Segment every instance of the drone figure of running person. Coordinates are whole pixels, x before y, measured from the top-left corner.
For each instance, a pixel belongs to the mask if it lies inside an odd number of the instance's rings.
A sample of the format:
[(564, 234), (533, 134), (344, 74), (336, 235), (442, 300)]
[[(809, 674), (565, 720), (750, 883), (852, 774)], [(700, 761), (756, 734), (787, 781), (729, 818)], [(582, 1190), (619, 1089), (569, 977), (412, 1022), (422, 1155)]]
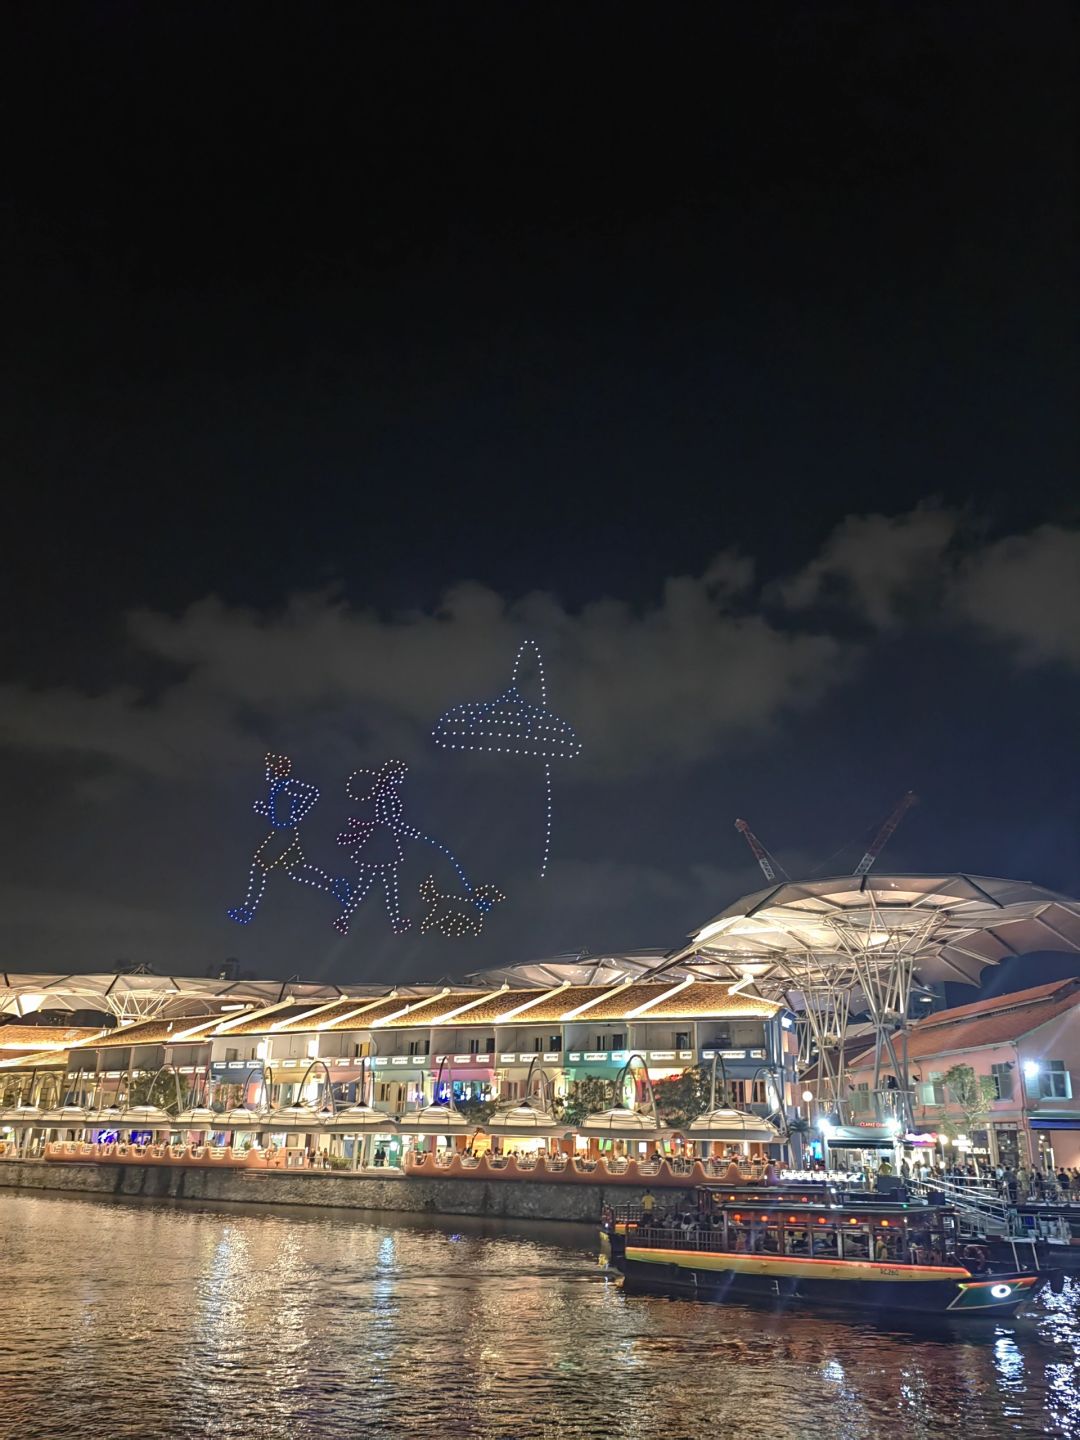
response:
[(349, 777), (346, 788), (350, 798), (359, 803), (372, 803), (372, 815), (365, 817), (350, 817), (346, 829), (337, 836), (337, 843), (348, 848), (359, 871), (347, 894), (342, 895), (343, 909), (332, 924), (343, 935), (348, 935), (350, 919), (377, 880), (382, 885), (385, 904), (393, 932), (400, 935), (410, 928), (412, 921), (401, 913), (399, 874), (408, 842), (417, 841), (433, 846), (448, 858), (456, 871), (468, 898), (481, 915), (492, 906), (484, 888), (474, 890), (459, 862), (445, 845), (406, 823), (400, 789), (408, 770), (404, 763), (390, 759), (378, 771), (358, 770)]
[(292, 761), (288, 756), (270, 753), (265, 759), (265, 775), (268, 787), (267, 798), (255, 801), (254, 812), (270, 821), (271, 832), (255, 851), (249, 875), (247, 891), (243, 903), (228, 910), (228, 917), (240, 924), (249, 924), (253, 919), (264, 893), (270, 872), (281, 868), (291, 879), (329, 892), (342, 901), (347, 897), (349, 889), (347, 880), (332, 878), (320, 868), (307, 862), (300, 841), (300, 825), (319, 798), (319, 790), (314, 785), (291, 778)]

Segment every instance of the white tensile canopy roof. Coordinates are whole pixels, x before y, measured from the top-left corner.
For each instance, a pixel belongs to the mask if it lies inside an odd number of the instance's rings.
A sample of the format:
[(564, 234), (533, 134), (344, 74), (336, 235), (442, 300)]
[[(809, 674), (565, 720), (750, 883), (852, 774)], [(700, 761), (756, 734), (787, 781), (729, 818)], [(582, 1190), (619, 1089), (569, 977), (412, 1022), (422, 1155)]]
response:
[(695, 932), (686, 951), (727, 963), (730, 977), (751, 978), (762, 988), (787, 990), (795, 974), (851, 969), (873, 963), (877, 954), (891, 962), (901, 955), (911, 958), (916, 976), (923, 982), (946, 981), (977, 983), (982, 969), (1012, 956), (1042, 951), (1080, 951), (1080, 902), (1027, 882), (962, 874), (890, 875), (869, 873), (783, 884), (745, 896)]
[(387, 987), (378, 985), (350, 986), (346, 992), (334, 984), (265, 980), (225, 980), (144, 973), (111, 973), (73, 974), (0, 972), (0, 1012), (23, 1016), (42, 1010), (92, 1010), (111, 1013), (126, 1021), (178, 1013), (191, 1016), (201, 1005), (209, 1016), (231, 1003), (265, 1007), (290, 996), (314, 1002), (330, 1001), (342, 995), (383, 994)]

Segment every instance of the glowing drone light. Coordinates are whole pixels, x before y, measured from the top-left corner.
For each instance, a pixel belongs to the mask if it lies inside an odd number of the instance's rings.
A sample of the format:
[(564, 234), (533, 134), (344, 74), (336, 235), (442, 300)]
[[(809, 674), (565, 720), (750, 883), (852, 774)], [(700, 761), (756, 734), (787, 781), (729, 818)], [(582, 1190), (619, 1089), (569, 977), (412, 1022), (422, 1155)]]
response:
[[(549, 856), (552, 822), (551, 781), (551, 761), (575, 758), (581, 751), (581, 743), (573, 727), (550, 710), (547, 704), (546, 684), (541, 653), (535, 641), (527, 640), (520, 645), (513, 665), (510, 687), (492, 700), (457, 704), (439, 717), (432, 732), (435, 743), (442, 748), (543, 758), (545, 781), (545, 832), (540, 874), (545, 875)], [(532, 651), (538, 674), (540, 705), (526, 701), (518, 686), (518, 672), (526, 651)]]
[(235, 923), (248, 924), (253, 920), (272, 870), (281, 869), (293, 880), (327, 891), (342, 899), (343, 880), (332, 878), (320, 868), (307, 862), (300, 841), (300, 826), (319, 798), (319, 791), (314, 785), (291, 778), (292, 762), (287, 755), (268, 753), (265, 758), (266, 798), (255, 801), (253, 808), (255, 813), (268, 820), (272, 829), (253, 854), (245, 901), (226, 912)]
[[(416, 841), (432, 846), (446, 856), (456, 871), (466, 894), (466, 904), (473, 904), (479, 917), (501, 896), (496, 891), (488, 901), (483, 890), (474, 890), (462, 866), (447, 846), (406, 822), (400, 787), (409, 770), (403, 762), (389, 759), (378, 771), (358, 770), (349, 777), (346, 793), (356, 802), (373, 804), (370, 815), (349, 817), (347, 828), (338, 835), (337, 844), (348, 848), (357, 867), (356, 879), (343, 882), (342, 911), (333, 924), (342, 935), (348, 935), (350, 918), (376, 881), (381, 882), (386, 910), (395, 934), (407, 931), (412, 922), (401, 913), (399, 870), (404, 861), (407, 842)], [(460, 896), (441, 898), (461, 905)], [(428, 924), (427, 916), (422, 929), (434, 928), (437, 921)], [(454, 933), (469, 933), (455, 928)]]
[(484, 918), (494, 905), (504, 900), (505, 896), (492, 885), (475, 886), (466, 897), (437, 891), (433, 875), (428, 877), (420, 884), (420, 896), (428, 908), (420, 927), (421, 934), (437, 929), (444, 937), (453, 938), (468, 935), (478, 936), (482, 933)]

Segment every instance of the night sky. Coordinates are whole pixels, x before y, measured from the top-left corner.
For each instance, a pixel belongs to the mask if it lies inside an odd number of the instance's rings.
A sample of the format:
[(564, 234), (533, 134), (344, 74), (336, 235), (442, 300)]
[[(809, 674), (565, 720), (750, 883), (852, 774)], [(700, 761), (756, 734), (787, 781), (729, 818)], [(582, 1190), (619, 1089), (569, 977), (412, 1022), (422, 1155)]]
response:
[[(763, 880), (732, 821), (744, 815), (793, 876), (851, 870), (874, 827), (908, 787), (920, 794), (881, 867), (1012, 875), (1080, 895), (1080, 494), (1076, 482), (1074, 11), (1064, 3), (804, 6), (88, 4), (7, 7), (5, 12), (2, 453), (6, 518), (0, 750), (7, 818), (0, 918), (5, 970), (89, 970), (138, 961), (197, 974), (230, 955), (249, 973), (343, 981), (424, 979), (570, 951), (669, 946)], [(406, 820), (452, 847), (473, 879), (506, 892), (478, 939), (419, 935), (423, 875), (450, 892), (456, 876), (434, 849), (411, 844), (401, 879), (411, 933), (394, 937), (375, 892), (339, 939), (333, 898), (275, 873), (252, 926), (228, 921), (267, 823), (255, 815), (266, 750), (285, 752), (322, 795), (303, 831), (308, 860), (344, 875), (348, 772), (402, 758)], [(540, 761), (443, 752), (430, 737), (442, 710), (505, 690), (519, 641), (543, 647), (552, 708), (579, 733), (582, 756), (554, 765), (553, 864), (539, 879), (544, 784)]]

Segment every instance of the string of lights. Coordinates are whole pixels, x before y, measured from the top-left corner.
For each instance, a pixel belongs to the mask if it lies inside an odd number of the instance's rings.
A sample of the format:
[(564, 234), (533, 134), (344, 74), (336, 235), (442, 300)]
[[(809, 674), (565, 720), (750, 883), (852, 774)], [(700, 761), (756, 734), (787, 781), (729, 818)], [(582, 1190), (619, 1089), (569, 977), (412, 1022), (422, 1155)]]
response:
[[(439, 717), (432, 732), (435, 743), (445, 749), (543, 758), (545, 789), (544, 838), (540, 871), (542, 878), (546, 874), (550, 853), (552, 826), (552, 760), (575, 758), (581, 752), (581, 743), (573, 727), (548, 708), (546, 682), (541, 652), (535, 641), (525, 640), (520, 645), (514, 661), (509, 688), (492, 700), (463, 703), (450, 708)], [(540, 700), (539, 706), (524, 699), (518, 684), (519, 669), (527, 653), (531, 653), (536, 667)]]

